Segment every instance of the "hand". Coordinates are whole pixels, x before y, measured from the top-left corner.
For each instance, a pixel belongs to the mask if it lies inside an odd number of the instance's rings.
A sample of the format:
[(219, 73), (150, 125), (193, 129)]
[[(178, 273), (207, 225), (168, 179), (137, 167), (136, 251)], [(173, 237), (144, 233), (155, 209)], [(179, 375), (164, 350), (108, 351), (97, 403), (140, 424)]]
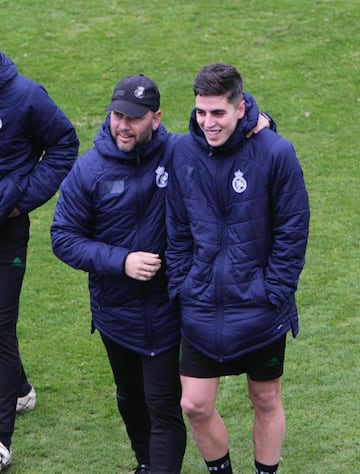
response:
[(10, 218), (14, 218), (19, 216), (20, 214), (20, 212), (18, 208), (16, 206), (15, 209), (14, 207), (8, 217)]
[(261, 114), (259, 114), (257, 125), (251, 131), (247, 133), (246, 137), (249, 138), (254, 134), (256, 134), (265, 128), (269, 128), (270, 126), (270, 121), (265, 117)]
[(138, 251), (129, 253), (125, 261), (125, 274), (130, 277), (137, 280), (142, 281), (147, 281), (153, 278), (161, 266), (161, 260), (158, 254), (154, 254), (149, 252)]

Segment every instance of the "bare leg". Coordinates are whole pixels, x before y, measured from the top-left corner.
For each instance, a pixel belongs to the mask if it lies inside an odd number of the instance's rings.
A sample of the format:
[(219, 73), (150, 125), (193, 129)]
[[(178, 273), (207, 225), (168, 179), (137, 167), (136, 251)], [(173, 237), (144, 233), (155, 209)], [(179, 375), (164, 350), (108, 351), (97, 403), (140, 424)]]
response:
[(285, 416), (281, 398), (281, 378), (263, 382), (255, 382), (248, 377), (248, 385), (250, 397), (254, 407), (255, 413), (253, 433), (253, 438), (255, 459), (259, 462), (266, 465), (274, 465), (278, 463), (280, 458), (283, 443), (285, 435)]
[(181, 376), (182, 390), (182, 395), (181, 406), (188, 418), (193, 437), (204, 459), (208, 461), (219, 459), (226, 455), (228, 451), (228, 434), (222, 419), (221, 418), (215, 407), (215, 403), (219, 378), (201, 379), (191, 377)]

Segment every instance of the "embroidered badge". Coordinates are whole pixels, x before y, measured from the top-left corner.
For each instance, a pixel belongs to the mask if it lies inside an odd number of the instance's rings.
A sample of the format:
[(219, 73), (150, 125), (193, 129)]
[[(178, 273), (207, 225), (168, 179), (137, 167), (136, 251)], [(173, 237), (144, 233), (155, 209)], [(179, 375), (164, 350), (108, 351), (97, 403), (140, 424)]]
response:
[(156, 174), (156, 184), (159, 188), (163, 188), (167, 187), (168, 181), (168, 174), (163, 166), (159, 166), (156, 170), (155, 172)]
[(144, 97), (144, 93), (145, 89), (143, 86), (138, 86), (134, 92), (135, 98), (136, 96), (139, 100), (140, 99)]
[(239, 170), (237, 170), (234, 174), (235, 176), (233, 180), (232, 181), (232, 186), (235, 192), (238, 193), (242, 193), (246, 190), (247, 186), (247, 182), (243, 176), (243, 173)]

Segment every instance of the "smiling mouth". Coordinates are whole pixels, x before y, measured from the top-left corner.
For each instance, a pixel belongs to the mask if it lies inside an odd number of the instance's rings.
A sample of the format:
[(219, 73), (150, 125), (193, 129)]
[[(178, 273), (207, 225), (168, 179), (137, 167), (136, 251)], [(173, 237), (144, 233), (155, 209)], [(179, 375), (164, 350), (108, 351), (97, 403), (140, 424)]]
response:
[(221, 133), (221, 130), (205, 130), (206, 135), (210, 137), (215, 137)]
[(128, 140), (133, 138), (133, 135), (128, 134), (118, 133), (118, 137), (122, 140)]

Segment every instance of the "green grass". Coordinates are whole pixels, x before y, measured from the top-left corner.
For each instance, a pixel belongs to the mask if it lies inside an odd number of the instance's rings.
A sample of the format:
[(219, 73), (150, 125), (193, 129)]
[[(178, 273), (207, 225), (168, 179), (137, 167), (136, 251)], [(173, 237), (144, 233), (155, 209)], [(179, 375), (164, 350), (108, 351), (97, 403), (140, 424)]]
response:
[[(288, 342), (283, 394), (287, 415), (287, 432), (280, 473), (331, 474), (357, 471), (360, 462), (359, 413), (360, 350), (359, 277), (359, 151), (360, 95), (359, 40), (360, 9), (357, 0), (315, 0), (269, 2), (265, 0), (154, 2), (97, 2), (90, 0), (19, 0), (15, 2), (0, 0), (1, 30), (1, 49), (15, 60), (21, 72), (43, 83), (76, 125), (81, 142), (81, 153), (89, 148), (101, 122), (115, 84), (126, 74), (146, 73), (157, 82), (161, 90), (165, 125), (171, 130), (186, 132), (189, 113), (193, 105), (192, 82), (198, 71), (208, 62), (221, 61), (235, 64), (244, 76), (246, 90), (256, 97), (262, 110), (269, 111), (276, 119), (280, 133), (293, 142), (304, 170), (311, 201), (311, 229), (306, 267), (302, 275), (298, 295), (301, 331), (297, 340)], [(13, 443), (14, 460), (8, 474), (129, 473), (134, 465), (124, 428), (116, 409), (112, 377), (98, 334), (91, 335), (86, 275), (68, 268), (51, 254), (49, 233), (55, 198), (32, 214), (32, 229), (27, 272), (22, 293), (19, 337), (24, 363), (39, 397), (35, 412), (18, 417)], [(217, 403), (229, 429), (234, 473), (252, 473), (252, 412), (244, 377), (223, 379)], [(190, 436), (184, 464), (183, 474), (205, 473), (206, 469)]]

